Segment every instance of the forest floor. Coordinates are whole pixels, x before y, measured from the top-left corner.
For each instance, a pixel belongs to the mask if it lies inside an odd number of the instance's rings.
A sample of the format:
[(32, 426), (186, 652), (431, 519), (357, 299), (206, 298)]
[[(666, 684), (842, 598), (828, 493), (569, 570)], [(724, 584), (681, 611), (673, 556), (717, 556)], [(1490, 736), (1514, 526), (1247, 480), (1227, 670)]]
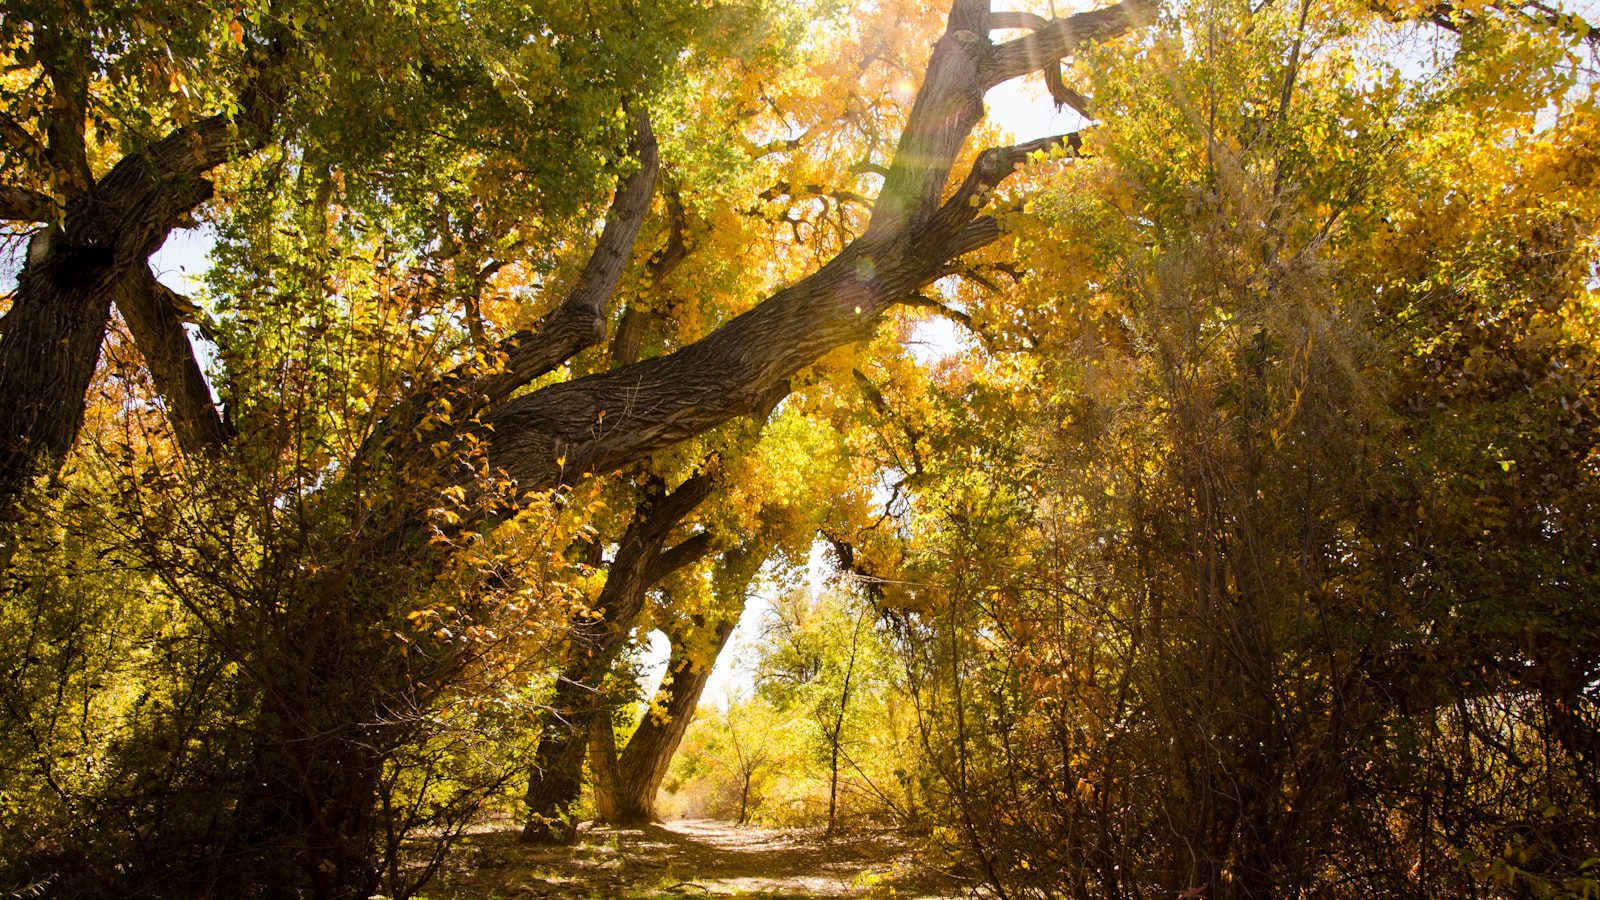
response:
[(957, 898), (969, 895), (970, 883), (919, 863), (915, 844), (891, 829), (857, 829), (825, 839), (820, 829), (765, 829), (712, 820), (682, 820), (640, 828), (586, 827), (575, 845), (556, 849), (518, 845), (514, 829), (485, 830), (464, 837), (437, 878), (422, 893), (429, 900), (510, 900), (514, 898), (652, 898), (656, 897), (839, 898)]

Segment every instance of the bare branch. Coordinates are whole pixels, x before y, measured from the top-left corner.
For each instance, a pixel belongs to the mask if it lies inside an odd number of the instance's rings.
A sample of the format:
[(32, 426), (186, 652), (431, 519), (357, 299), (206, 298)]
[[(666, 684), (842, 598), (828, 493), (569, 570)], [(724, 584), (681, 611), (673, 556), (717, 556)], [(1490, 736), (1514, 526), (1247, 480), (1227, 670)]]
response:
[(659, 582), (668, 575), (680, 569), (693, 564), (708, 555), (714, 547), (712, 534), (707, 531), (701, 531), (685, 539), (672, 547), (662, 551), (651, 561), (646, 576), (647, 583), (654, 584)]
[(1116, 36), (1152, 19), (1159, 8), (1159, 0), (1126, 0), (1116, 5), (1051, 21), (1023, 37), (995, 46), (983, 68), (982, 81), (985, 90), (1007, 81), (1042, 69), (1061, 60), (1083, 44)]
[[(1012, 146), (990, 148), (980, 153), (964, 181), (942, 206), (927, 229), (919, 238), (919, 245), (932, 249), (956, 237), (974, 220), (976, 210), (981, 207), (984, 197), (1010, 175), (1033, 153), (1048, 152), (1058, 147), (1076, 156), (1082, 147), (1082, 136), (1079, 131), (1037, 139)], [(977, 248), (962, 244), (964, 249), (944, 253), (943, 258), (948, 259)]]
[[(1089, 118), (1087, 98), (1077, 91), (1067, 86), (1063, 79), (1061, 61), (1057, 59), (1047, 63), (1041, 70), (1048, 91), (1058, 107), (1067, 105), (1085, 118)], [(1033, 13), (1021, 11), (994, 12), (991, 17), (991, 29), (1024, 29), (1035, 31), (1049, 27), (1051, 20)]]
[(759, 194), (760, 200), (771, 201), (785, 196), (792, 197), (810, 196), (815, 197), (827, 197), (839, 203), (851, 203), (870, 208), (872, 204), (872, 200), (853, 192), (828, 188), (822, 185), (811, 183), (795, 186), (786, 181), (780, 181)]
[(146, 269), (134, 272), (124, 281), (117, 295), (116, 304), (134, 339), (135, 345), (145, 360), (181, 448), (190, 455), (200, 455), (212, 452), (229, 441), (233, 435), (213, 401), (210, 389), (195, 357), (178, 310), (193, 304), (161, 283)]
[(907, 296), (900, 305), (930, 310), (945, 318), (949, 319), (976, 333), (970, 314), (921, 293), (917, 293)]

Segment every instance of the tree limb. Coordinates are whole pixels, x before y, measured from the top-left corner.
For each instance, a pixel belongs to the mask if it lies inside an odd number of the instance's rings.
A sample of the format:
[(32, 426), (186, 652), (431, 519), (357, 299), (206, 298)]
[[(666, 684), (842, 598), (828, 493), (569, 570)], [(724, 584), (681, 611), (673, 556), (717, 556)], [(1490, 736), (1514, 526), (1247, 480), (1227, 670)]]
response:
[[(1087, 98), (1066, 85), (1063, 79), (1061, 59), (1050, 60), (1042, 69), (1045, 84), (1052, 98), (1058, 106), (1069, 106), (1085, 118), (1089, 118)], [(1051, 20), (1031, 12), (1017, 11), (995, 11), (991, 17), (991, 29), (1024, 29), (1035, 31), (1049, 27)]]
[[(687, 231), (687, 213), (679, 190), (669, 187), (664, 192), (668, 216), (669, 230), (668, 241), (645, 263), (649, 284), (654, 286), (688, 256)], [(645, 334), (663, 316), (659, 310), (642, 308), (636, 303), (630, 303), (618, 322), (610, 348), (610, 354), (614, 364), (625, 365), (638, 361), (641, 342)]]
[(18, 222), (47, 222), (55, 216), (56, 211), (55, 202), (49, 195), (26, 188), (7, 186), (0, 186), (0, 219)]
[(472, 387), (488, 404), (506, 399), (516, 388), (548, 372), (589, 346), (599, 343), (604, 337), (607, 307), (625, 269), (645, 217), (649, 210), (659, 169), (657, 146), (647, 113), (638, 114), (632, 149), (640, 167), (621, 183), (614, 198), (601, 235), (575, 285), (559, 305), (539, 321), (535, 327), (510, 336), (500, 345), (505, 359), (503, 371), (474, 380)]
[[(504, 403), (484, 416), (490, 463), (510, 474), (524, 491), (544, 490), (580, 473), (614, 470), (738, 416), (755, 413), (766, 393), (829, 350), (869, 337), (883, 311), (944, 274), (950, 259), (998, 239), (1000, 226), (992, 216), (978, 217), (970, 198), (1005, 178), (1026, 153), (1074, 140), (1066, 136), (985, 152), (958, 191), (964, 199), (938, 204), (953, 161), (982, 112), (986, 40), (959, 23), (987, 28), (987, 4), (961, 3), (953, 11), (945, 35), (938, 41), (865, 234), (812, 275), (780, 291), (703, 338), (671, 354), (532, 392)], [(1089, 38), (1113, 34), (1132, 26), (1151, 0), (1127, 0), (1122, 5), (1061, 21), (1072, 25), (1043, 31), (1063, 52)]]
[(712, 534), (708, 531), (701, 531), (685, 539), (672, 547), (659, 552), (650, 563), (646, 576), (647, 583), (653, 585), (674, 572), (697, 562), (709, 554), (714, 547)]
[(39, 63), (51, 85), (48, 108), (45, 113), (45, 134), (44, 157), (58, 184), (70, 193), (85, 193), (94, 182), (88, 159), (85, 136), (88, 107), (89, 54), (85, 36), (72, 34), (73, 29), (36, 29), (35, 49)]
[(1159, 0), (1125, 0), (1116, 5), (1051, 21), (1027, 35), (996, 46), (983, 66), (982, 81), (985, 90), (1007, 81), (1042, 69), (1068, 55), (1083, 44), (1116, 36), (1153, 19), (1159, 8)]
[(148, 368), (181, 448), (190, 455), (204, 455), (224, 445), (233, 435), (213, 402), (210, 389), (196, 359), (178, 311), (189, 303), (156, 279), (147, 269), (131, 273), (123, 283), (116, 299), (116, 304)]

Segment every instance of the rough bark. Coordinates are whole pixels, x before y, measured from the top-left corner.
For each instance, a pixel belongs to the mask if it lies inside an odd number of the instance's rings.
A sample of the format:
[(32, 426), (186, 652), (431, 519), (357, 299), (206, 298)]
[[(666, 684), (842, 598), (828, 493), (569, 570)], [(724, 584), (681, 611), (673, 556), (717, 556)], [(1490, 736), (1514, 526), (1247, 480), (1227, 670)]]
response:
[(62, 123), (73, 121), (73, 84), (63, 83), (50, 129), (51, 160), (63, 184), (75, 191), (66, 201), (63, 215), (34, 236), (0, 338), (0, 508), (5, 516), (35, 476), (52, 474), (72, 445), (83, 420), (84, 395), (96, 367), (112, 301), (130, 275), (143, 267), (180, 219), (211, 196), (212, 186), (203, 174), (220, 164), (261, 147), (271, 127), (273, 99), (259, 82), (244, 93), (238, 115), (217, 114), (178, 129), (140, 151), (124, 157), (96, 183), (76, 161), (82, 140), (80, 119), (76, 139)]
[(232, 431), (222, 418), (198, 363), (178, 312), (184, 304), (172, 290), (159, 282), (148, 270), (141, 267), (124, 280), (116, 296), (116, 304), (146, 364), (180, 446), (187, 454), (196, 455), (207, 453), (226, 443), (232, 436)]
[(984, 90), (1010, 78), (1041, 69), (1088, 41), (1131, 29), (1154, 8), (1150, 0), (1136, 0), (1046, 24), (1023, 38), (996, 46), (990, 43), (987, 3), (963, 1), (952, 10), (946, 34), (939, 40), (865, 233), (813, 275), (779, 292), (704, 338), (671, 354), (536, 391), (501, 404), (486, 415), (491, 463), (509, 472), (526, 491), (546, 489), (585, 472), (611, 471), (756, 409), (771, 389), (832, 349), (868, 337), (887, 308), (944, 275), (951, 260), (999, 238), (999, 225), (970, 202), (1005, 178), (1028, 152), (1062, 142), (1065, 137), (984, 152), (955, 195), (940, 203), (955, 158), (981, 114)]
[(46, 222), (54, 217), (55, 205), (53, 198), (46, 194), (26, 188), (11, 186), (0, 186), (0, 220), (19, 222)]
[[(545, 716), (533, 772), (525, 798), (530, 815), (522, 834), (525, 843), (569, 842), (576, 830), (570, 812), (580, 793), (587, 738), (594, 718), (606, 711), (598, 691), (643, 604), (653, 576), (664, 577), (669, 571), (659, 563), (668, 534), (709, 495), (715, 484), (715, 474), (705, 468), (670, 493), (646, 497), (622, 537), (596, 605), (597, 617), (574, 622), (570, 635), (569, 660), (558, 677), (556, 689)], [(672, 554), (681, 566), (693, 560), (687, 553)]]
[[(628, 825), (659, 820), (655, 801), (663, 779), (694, 715), (717, 658), (737, 625), (737, 617), (708, 625), (702, 620), (697, 621), (698, 628), (709, 630), (710, 658), (696, 654), (695, 635), (680, 631), (667, 635), (673, 644), (666, 675), (651, 706), (619, 757), (610, 721), (603, 718), (595, 723), (593, 734), (596, 806), (601, 821)], [(664, 716), (658, 717), (653, 710), (664, 709)]]

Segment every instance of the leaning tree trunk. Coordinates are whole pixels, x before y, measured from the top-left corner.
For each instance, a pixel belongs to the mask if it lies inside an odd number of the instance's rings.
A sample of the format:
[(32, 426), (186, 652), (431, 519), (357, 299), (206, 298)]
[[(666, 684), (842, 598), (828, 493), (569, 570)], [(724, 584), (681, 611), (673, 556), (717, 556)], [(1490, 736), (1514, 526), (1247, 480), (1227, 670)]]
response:
[(953, 193), (946, 190), (953, 165), (982, 114), (984, 92), (1002, 83), (1043, 69), (1085, 43), (1124, 32), (1153, 14), (1155, 0), (1136, 0), (1046, 23), (1023, 38), (993, 44), (988, 0), (956, 0), (945, 33), (936, 45), (865, 232), (818, 271), (773, 295), (701, 339), (669, 354), (572, 381), (558, 383), (494, 404), (483, 414), (480, 441), (488, 447), (490, 464), (507, 472), (525, 492), (548, 489), (587, 473), (614, 471), (730, 420), (757, 412), (774, 389), (833, 349), (868, 339), (887, 310), (950, 273), (952, 260), (995, 242), (1002, 235), (999, 219), (983, 213), (988, 195), (1032, 153), (1070, 146), (1075, 136), (1066, 135), (984, 150)]
[[(710, 656), (696, 654), (693, 635), (682, 632), (671, 635), (673, 648), (665, 677), (654, 702), (618, 758), (610, 722), (602, 720), (596, 723), (593, 745), (597, 812), (602, 821), (618, 824), (636, 824), (660, 820), (656, 806), (656, 795), (697, 708), (717, 658), (737, 624), (737, 617), (709, 627)], [(655, 709), (664, 709), (664, 715), (658, 716)]]
[(571, 809), (580, 795), (587, 739), (596, 718), (608, 712), (599, 690), (644, 603), (648, 588), (667, 574), (701, 556), (710, 549), (710, 536), (703, 532), (664, 552), (662, 548), (670, 531), (708, 496), (717, 481), (711, 472), (703, 469), (664, 497), (657, 495), (645, 499), (621, 540), (596, 606), (600, 618), (574, 623), (570, 644), (571, 661), (563, 668), (546, 714), (526, 797), (529, 817), (521, 836), (526, 843), (564, 843), (576, 835)]

